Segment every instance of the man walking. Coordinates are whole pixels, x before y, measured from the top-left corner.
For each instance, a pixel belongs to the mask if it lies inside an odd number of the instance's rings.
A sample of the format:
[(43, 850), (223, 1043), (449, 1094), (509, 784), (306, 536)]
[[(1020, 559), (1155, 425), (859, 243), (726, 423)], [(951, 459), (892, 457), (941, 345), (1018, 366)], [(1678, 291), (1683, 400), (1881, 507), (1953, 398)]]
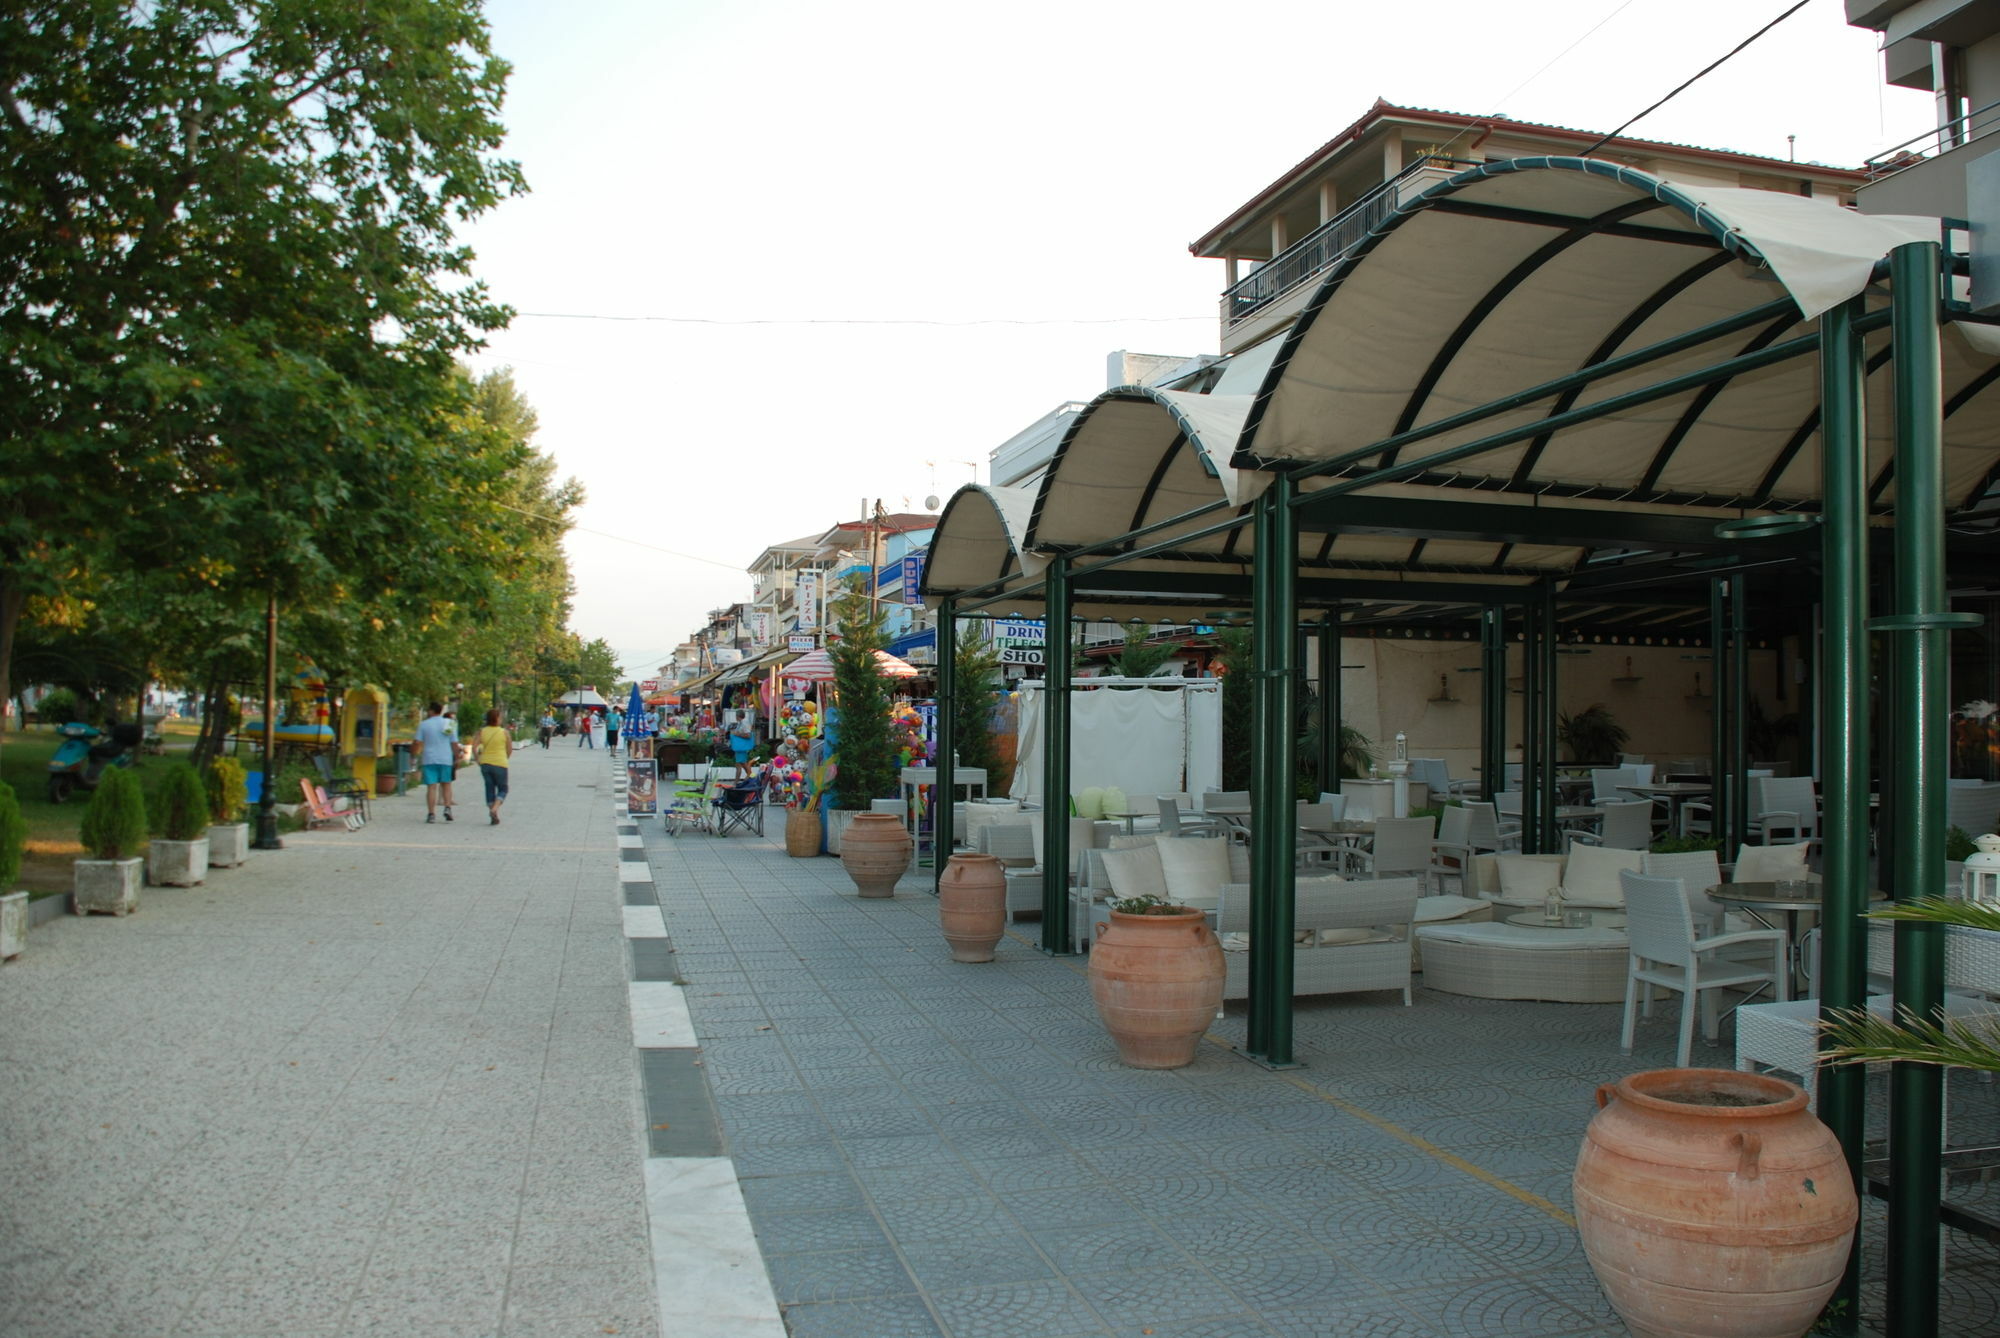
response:
[(624, 721), (623, 714), (617, 706), (613, 705), (609, 710), (606, 717), (607, 740), (609, 751), (615, 756), (619, 749), (620, 736)]
[(433, 702), (428, 705), (428, 716), (418, 726), (416, 736), (426, 793), (427, 823), (436, 823), (441, 790), (444, 820), (452, 822), (452, 784), (455, 760), (455, 740), (443, 713), (443, 703)]

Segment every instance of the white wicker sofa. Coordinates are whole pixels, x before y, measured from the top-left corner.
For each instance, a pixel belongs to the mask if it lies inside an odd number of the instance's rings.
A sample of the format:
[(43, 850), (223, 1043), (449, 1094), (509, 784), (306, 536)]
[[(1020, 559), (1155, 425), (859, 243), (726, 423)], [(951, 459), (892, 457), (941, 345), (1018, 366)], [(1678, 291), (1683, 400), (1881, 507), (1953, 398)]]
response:
[[(1419, 879), (1344, 880), (1331, 875), (1299, 875), (1294, 915), (1293, 994), (1300, 996), (1392, 989), (1401, 991), (1406, 1006), (1412, 1002), (1410, 941), (1418, 901)], [(1227, 936), (1248, 935), (1250, 928), (1250, 884), (1239, 882), (1224, 886), (1218, 913), (1218, 929)], [(1225, 998), (1244, 998), (1248, 996), (1249, 955), (1246, 942), (1241, 950), (1225, 951)]]
[[(1415, 935), (1425, 987), (1472, 997), (1594, 1003), (1620, 1002), (1624, 997), (1630, 947), (1624, 931), (1614, 928), (1568, 929), (1457, 921), (1419, 926)], [(1472, 894), (1491, 902), (1499, 916), (1542, 904), (1545, 887), (1570, 873), (1566, 859), (1557, 856), (1479, 855), (1472, 860), (1468, 880)], [(1622, 897), (1598, 881), (1570, 886), (1570, 905), (1610, 908), (1622, 905)], [(1605, 866), (1602, 873), (1629, 857), (1635, 867), (1640, 853), (1586, 849), (1585, 863)]]

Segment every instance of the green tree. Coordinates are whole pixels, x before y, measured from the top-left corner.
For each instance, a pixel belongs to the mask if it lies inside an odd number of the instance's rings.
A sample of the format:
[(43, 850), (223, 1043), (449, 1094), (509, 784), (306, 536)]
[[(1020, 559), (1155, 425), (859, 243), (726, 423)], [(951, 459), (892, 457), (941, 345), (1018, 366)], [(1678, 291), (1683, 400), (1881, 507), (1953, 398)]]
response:
[(1255, 713), (1254, 686), (1252, 675), (1254, 647), (1251, 629), (1243, 627), (1222, 627), (1214, 633), (1218, 649), (1215, 657), (1221, 670), (1222, 690), (1222, 788), (1226, 790), (1248, 790), (1252, 778)]
[(1149, 628), (1140, 620), (1134, 619), (1126, 624), (1123, 648), (1109, 659), (1107, 667), (1112, 674), (1134, 678), (1153, 677), (1175, 654), (1175, 647), (1168, 643), (1149, 643)]
[(991, 723), (994, 706), (993, 687), (999, 675), (1000, 653), (987, 636), (969, 626), (961, 630), (955, 649), (954, 668), (956, 691), (953, 701), (953, 730), (958, 764), (986, 771), (989, 793), (1006, 793), (1002, 757)]
[(869, 595), (868, 576), (858, 573), (844, 580), (833, 610), (833, 635), (829, 647), (838, 707), (836, 727), (837, 808), (866, 811), (873, 799), (893, 797), (899, 793), (899, 777), (889, 717), (890, 699), (887, 680), (881, 675), (875, 653), (884, 648), (884, 615)]
[[(523, 188), (517, 166), (497, 156), (506, 64), (492, 57), (477, 0), (25, 0), (0, 15), (0, 346), (0, 434), (9, 464), (0, 474), (0, 698), (10, 693), (14, 637), (29, 597), (56, 591), (82, 571), (150, 571), (164, 558), (249, 603), (247, 591), (332, 600), (373, 587), (383, 570), (352, 559), (425, 527), (412, 493), (489, 481), (491, 460), (454, 462), (445, 381), (452, 359), (507, 316), (474, 281), (453, 227)], [(409, 546), (417, 587), (434, 577), (425, 545)]]

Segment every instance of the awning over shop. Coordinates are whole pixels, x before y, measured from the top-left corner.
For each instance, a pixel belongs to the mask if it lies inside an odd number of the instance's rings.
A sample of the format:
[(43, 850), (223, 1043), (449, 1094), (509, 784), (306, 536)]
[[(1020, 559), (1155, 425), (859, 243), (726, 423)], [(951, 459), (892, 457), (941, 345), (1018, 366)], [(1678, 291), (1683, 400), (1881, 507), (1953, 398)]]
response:
[(799, 658), (799, 653), (781, 649), (772, 651), (729, 667), (715, 677), (715, 685), (719, 687), (742, 683), (761, 676), (773, 667), (781, 668)]

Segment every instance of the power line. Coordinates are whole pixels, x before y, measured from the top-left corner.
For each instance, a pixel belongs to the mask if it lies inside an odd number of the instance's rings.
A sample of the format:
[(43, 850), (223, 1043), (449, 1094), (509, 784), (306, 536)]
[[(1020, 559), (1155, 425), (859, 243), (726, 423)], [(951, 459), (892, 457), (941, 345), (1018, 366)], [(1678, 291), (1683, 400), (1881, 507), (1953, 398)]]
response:
[(566, 518), (538, 512), (490, 499), (484, 499), (484, 504), (493, 505), (535, 519), (561, 524), (567, 529), (647, 549), (690, 561), (708, 564), (739, 574), (744, 571), (732, 564), (659, 546), (574, 524)]
[(779, 319), (750, 318), (742, 319), (649, 315), (618, 315), (598, 313), (516, 312), (516, 318), (733, 326), (919, 326), (934, 327), (1100, 325), (1157, 323), (1213, 322), (1213, 315), (1071, 319), (984, 318), (965, 320), (939, 320), (916, 318), (855, 319), (835, 318)]
[(1702, 78), (1742, 51), (1787, 18), (1804, 7), (1811, 0), (1797, 0), (1790, 7), (1710, 64), (1702, 69), (1654, 103), (1581, 152), (1578, 156), (1587, 157)]

